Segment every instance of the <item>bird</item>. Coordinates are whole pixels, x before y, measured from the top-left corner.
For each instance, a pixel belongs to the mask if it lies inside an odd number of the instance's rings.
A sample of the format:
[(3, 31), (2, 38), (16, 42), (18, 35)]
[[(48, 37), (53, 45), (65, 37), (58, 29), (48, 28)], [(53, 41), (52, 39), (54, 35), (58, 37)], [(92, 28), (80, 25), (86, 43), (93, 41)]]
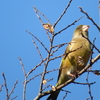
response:
[[(76, 77), (81, 70), (84, 69), (84, 68), (88, 62), (91, 55), (91, 45), (88, 40), (89, 38), (88, 34), (88, 30), (90, 26), (86, 25), (79, 25), (74, 31), (74, 33), (71, 41), (68, 45), (66, 49), (63, 57), (61, 61), (59, 72), (57, 83), (55, 87), (55, 88), (59, 86), (64, 83), (70, 79), (73, 79), (71, 78)], [(58, 95), (60, 91), (60, 89), (52, 92), (51, 92), (50, 96), (46, 99), (49, 100), (57, 100)]]

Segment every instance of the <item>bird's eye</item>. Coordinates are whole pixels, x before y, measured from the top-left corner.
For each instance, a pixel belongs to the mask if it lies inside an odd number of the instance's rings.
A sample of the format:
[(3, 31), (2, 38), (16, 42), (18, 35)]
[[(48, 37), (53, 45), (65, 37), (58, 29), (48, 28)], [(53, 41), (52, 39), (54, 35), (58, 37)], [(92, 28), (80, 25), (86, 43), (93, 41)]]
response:
[(79, 30), (82, 28), (79, 28), (81, 27), (77, 28)]

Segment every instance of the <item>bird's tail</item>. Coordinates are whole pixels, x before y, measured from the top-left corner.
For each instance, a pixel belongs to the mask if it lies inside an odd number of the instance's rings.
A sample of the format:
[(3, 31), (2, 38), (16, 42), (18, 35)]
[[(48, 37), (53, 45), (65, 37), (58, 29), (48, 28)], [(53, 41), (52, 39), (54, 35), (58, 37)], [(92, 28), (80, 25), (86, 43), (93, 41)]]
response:
[(58, 95), (60, 91), (61, 90), (56, 90), (58, 91), (53, 91), (47, 99), (48, 100), (57, 100)]

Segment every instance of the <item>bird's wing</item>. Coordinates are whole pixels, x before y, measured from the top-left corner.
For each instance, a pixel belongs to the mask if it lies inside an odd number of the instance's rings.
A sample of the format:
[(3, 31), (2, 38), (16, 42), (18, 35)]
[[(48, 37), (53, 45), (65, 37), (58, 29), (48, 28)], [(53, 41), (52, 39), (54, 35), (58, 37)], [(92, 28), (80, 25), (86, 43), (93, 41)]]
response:
[[(60, 70), (59, 68), (59, 72), (57, 82), (58, 82), (61, 72), (61, 69)], [(60, 64), (60, 65), (60, 69), (61, 67), (63, 64), (63, 57)]]
[[(71, 50), (70, 48), (73, 46), (70, 44), (69, 44), (66, 49), (64, 54), (67, 54), (65, 55), (64, 56), (61, 61), (60, 66), (60, 68), (62, 68), (63, 64), (65, 58), (66, 59), (68, 52), (72, 51)], [(61, 70), (63, 69), (59, 69), (59, 73), (57, 81), (58, 82), (61, 72)]]

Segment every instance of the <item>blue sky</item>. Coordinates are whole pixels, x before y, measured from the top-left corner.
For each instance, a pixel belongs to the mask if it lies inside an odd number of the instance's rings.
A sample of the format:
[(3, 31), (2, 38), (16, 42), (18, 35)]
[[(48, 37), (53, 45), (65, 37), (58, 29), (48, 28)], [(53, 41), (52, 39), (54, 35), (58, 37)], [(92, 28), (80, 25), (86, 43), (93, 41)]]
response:
[[(4, 83), (2, 75), (2, 72), (4, 72), (7, 80), (7, 83), (9, 91), (11, 90), (16, 80), (18, 80), (18, 83), (14, 92), (11, 97), (18, 96), (15, 100), (22, 100), (23, 85), (24, 77), (23, 73), (18, 57), (22, 57), (21, 58), (24, 64), (26, 72), (28, 72), (34, 67), (41, 61), (39, 56), (32, 42), (32, 36), (26, 32), (24, 31), (26, 30), (30, 31), (32, 33), (36, 36), (49, 48), (49, 42), (45, 32), (43, 28), (34, 11), (32, 6), (34, 6), (42, 12), (49, 19), (52, 24), (54, 24), (61, 14), (67, 5), (69, 0), (65, 0), (61, 1), (53, 0), (48, 1), (46, 0), (41, 1), (39, 0), (8, 0), (0, 0), (0, 84)], [(69, 8), (66, 13), (57, 25), (55, 29), (55, 32), (57, 32), (63, 28), (70, 24), (79, 18), (84, 15), (84, 17), (78, 22), (74, 25), (70, 27), (57, 36), (54, 41), (54, 45), (56, 45), (60, 43), (69, 42), (70, 42), (74, 30), (78, 25), (83, 24), (88, 25), (90, 26), (89, 33), (90, 38), (91, 42), (96, 36), (96, 40), (95, 43), (98, 48), (100, 48), (100, 34), (98, 30), (93, 24), (90, 20), (88, 20), (84, 14), (80, 12), (79, 7), (80, 5), (83, 9), (85, 11), (92, 17), (95, 22), (99, 25), (99, 14), (98, 7), (99, 6), (98, 1), (98, 0), (87, 1), (81, 0), (73, 0), (70, 7)], [(76, 98), (76, 100), (84, 100), (89, 97), (88, 90), (87, 86), (71, 84), (63, 88), (69, 91), (71, 91), (71, 94), (68, 94), (67, 100), (75, 100), (74, 98)], [(39, 88), (40, 77), (37, 77), (37, 78), (31, 81), (27, 86), (27, 94), (26, 96), (27, 100), (33, 100), (36, 96), (38, 92)], [(100, 88), (100, 77), (95, 75), (91, 73), (89, 79), (90, 83), (96, 81), (96, 84), (92, 85), (92, 95), (94, 96), (94, 100), (99, 100), (100, 98), (100, 94), (99, 96), (100, 91), (99, 86)], [(60, 65), (61, 58), (50, 62), (50, 63), (48, 67), (48, 70), (59, 68), (59, 63)], [(47, 84), (55, 85), (58, 73), (59, 72), (53, 72), (48, 74), (47, 73), (46, 79), (54, 78), (54, 80)], [(30, 78), (42, 72), (43, 68), (43, 66), (41, 66), (30, 75)], [(76, 80), (76, 81), (81, 82), (86, 82), (86, 78), (87, 74), (85, 73)], [(37, 42), (37, 44), (39, 47), (44, 58), (48, 55), (47, 54), (41, 45)], [(59, 50), (54, 56), (57, 56), (63, 54), (65, 50), (66, 46), (65, 46), (60, 49)], [(2, 92), (0, 92), (0, 98), (2, 98), (2, 100), (5, 100), (6, 94), (4, 86)], [(100, 65), (100, 61), (99, 61), (93, 65), (91, 69), (100, 69), (99, 67)], [(61, 93), (59, 97), (60, 99), (58, 100), (61, 100), (61, 98), (64, 94), (65, 93)], [(44, 24), (48, 22), (42, 17)], [(93, 51), (95, 52), (94, 57), (98, 54), (96, 50)], [(45, 97), (40, 100), (43, 100), (47, 97)]]

